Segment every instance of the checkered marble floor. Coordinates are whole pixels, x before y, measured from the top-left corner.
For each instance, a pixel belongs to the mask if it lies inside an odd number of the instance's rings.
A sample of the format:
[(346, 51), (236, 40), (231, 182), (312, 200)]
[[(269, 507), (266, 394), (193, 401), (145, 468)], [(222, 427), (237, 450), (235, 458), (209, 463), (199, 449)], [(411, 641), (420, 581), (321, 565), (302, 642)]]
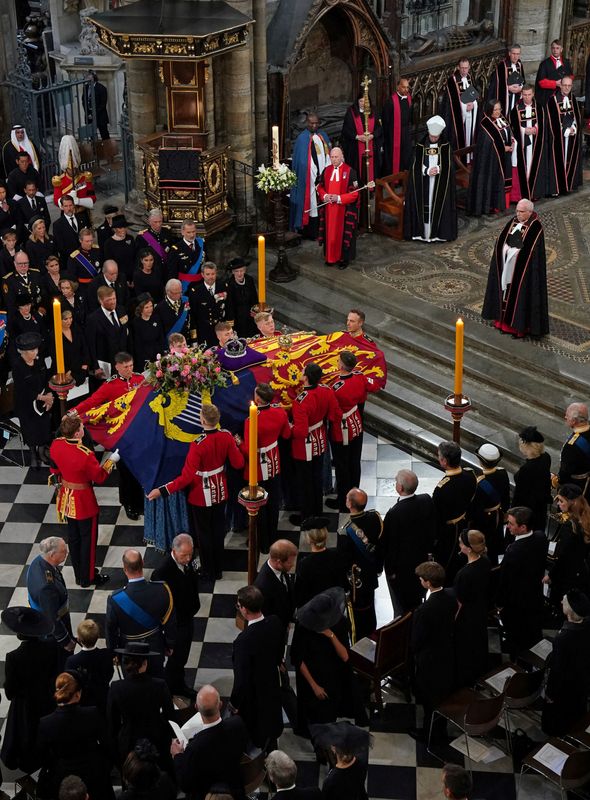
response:
[[(10, 464), (0, 454), (0, 607), (28, 603), (25, 585), (26, 566), (38, 553), (37, 542), (50, 535), (63, 535), (64, 528), (57, 523), (51, 492), (46, 486), (47, 470), (35, 471)], [(370, 798), (405, 800), (431, 800), (442, 797), (440, 770), (441, 764), (404, 732), (422, 721), (415, 705), (406, 703), (401, 693), (392, 690), (385, 694), (386, 707), (382, 714), (371, 719), (374, 746), (370, 755), (368, 789)], [(237, 634), (234, 621), (236, 590), (246, 583), (247, 554), (245, 533), (231, 533), (227, 535), (223, 579), (211, 584), (202, 584), (201, 601), (187, 672), (188, 681), (197, 687), (212, 682), (224, 697), (230, 694), (232, 684), (231, 656), (233, 640)], [(161, 557), (153, 548), (144, 546), (142, 522), (131, 522), (118, 504), (114, 474), (107, 485), (95, 490), (101, 508), (97, 562), (111, 577), (106, 589), (69, 588), (73, 627), (89, 615), (103, 627), (108, 592), (125, 584), (120, 558), (126, 548), (132, 546), (144, 553), (147, 574), (157, 565)], [(438, 469), (402, 451), (387, 441), (365, 434), (361, 486), (369, 495), (369, 507), (376, 508), (384, 515), (395, 500), (394, 476), (400, 468), (412, 468), (420, 478), (419, 491), (431, 493), (441, 476)], [(516, 782), (510, 759), (505, 757), (488, 765), (476, 764), (473, 772), (475, 784), (474, 797), (489, 800), (516, 800)], [(315, 785), (325, 776), (325, 767), (317, 766), (310, 743), (296, 736), (287, 726), (279, 745), (299, 763), (299, 785)], [(532, 775), (522, 780), (518, 800), (558, 798), (558, 793)], [(386, 585), (381, 583), (377, 600), (378, 624), (385, 624), (392, 619), (392, 609)], [(17, 647), (16, 637), (0, 625), (0, 686), (3, 681), (5, 653)], [(288, 521), (288, 513), (281, 513), (281, 534), (307, 549)], [(341, 519), (337, 513), (327, 510), (331, 545), (335, 544), (336, 532)], [(16, 774), (4, 769), (4, 789), (12, 798)], [(2, 452), (18, 461), (21, 453), (13, 439)], [(463, 764), (463, 757), (448, 747), (440, 757)], [(73, 570), (67, 563), (64, 569), (65, 584), (74, 588)], [(3, 728), (8, 706), (3, 693), (0, 703), (0, 720)]]

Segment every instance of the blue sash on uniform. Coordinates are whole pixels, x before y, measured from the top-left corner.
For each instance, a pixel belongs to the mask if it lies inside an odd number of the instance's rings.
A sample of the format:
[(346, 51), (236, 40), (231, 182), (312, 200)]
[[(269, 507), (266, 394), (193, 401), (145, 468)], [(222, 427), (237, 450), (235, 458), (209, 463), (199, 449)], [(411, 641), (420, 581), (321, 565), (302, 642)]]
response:
[(90, 261), (80, 252), (74, 257), (78, 262), (89, 274), (92, 278), (97, 277), (98, 271)]
[(374, 549), (375, 551), (375, 546), (371, 543), (367, 546), (358, 535), (355, 528), (359, 527), (352, 522), (349, 522), (345, 527), (345, 531), (347, 535), (362, 555), (371, 566), (375, 569), (376, 563)]
[(188, 298), (185, 294), (181, 298), (183, 310), (179, 317), (175, 322), (167, 334), (167, 338), (174, 333), (180, 333), (183, 329), (186, 323), (188, 312), (187, 303), (188, 305)]
[(590, 458), (590, 442), (586, 438), (579, 434), (578, 434), (577, 438), (574, 443), (584, 454), (586, 457)]
[(149, 630), (159, 627), (160, 622), (143, 609), (124, 591), (121, 592), (112, 596), (113, 601), (134, 621), (143, 627)]
[(35, 610), (42, 612), (42, 610), (39, 604), (34, 601), (29, 592), (28, 595), (29, 606)]
[(496, 489), (490, 481), (485, 477), (478, 485), (492, 501), (496, 502), (500, 502), (500, 495)]
[[(186, 274), (191, 276), (195, 276), (198, 274), (203, 256), (204, 250), (204, 241), (201, 237), (196, 237), (195, 241), (199, 244), (200, 248), (200, 252), (195, 262), (189, 269)], [(182, 280), (179, 274), (179, 279), (181, 280), (182, 288), (183, 292), (187, 290), (188, 286), (194, 281), (186, 280)], [(173, 332), (178, 332), (176, 331), (170, 331)]]

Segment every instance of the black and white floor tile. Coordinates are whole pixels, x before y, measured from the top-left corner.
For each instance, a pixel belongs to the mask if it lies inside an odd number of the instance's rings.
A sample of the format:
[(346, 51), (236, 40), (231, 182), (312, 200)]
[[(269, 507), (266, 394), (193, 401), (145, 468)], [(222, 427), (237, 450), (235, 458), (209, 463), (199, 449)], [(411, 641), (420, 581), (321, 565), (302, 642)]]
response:
[[(27, 603), (25, 580), (27, 565), (38, 553), (38, 542), (49, 535), (63, 535), (64, 528), (57, 523), (51, 490), (47, 486), (47, 469), (37, 471), (12, 465), (0, 455), (0, 607)], [(371, 798), (393, 800), (431, 800), (441, 797), (441, 764), (404, 732), (420, 721), (420, 711), (393, 690), (386, 694), (386, 707), (381, 716), (372, 716), (371, 729), (375, 739), (370, 758), (368, 789)], [(228, 533), (226, 540), (226, 553), (223, 579), (202, 587), (201, 601), (187, 673), (188, 681), (197, 687), (212, 682), (224, 697), (230, 693), (232, 684), (231, 657), (233, 640), (237, 634), (235, 620), (235, 591), (246, 583), (247, 558), (245, 533)], [(162, 556), (144, 545), (142, 523), (130, 521), (118, 503), (115, 479), (112, 475), (109, 484), (96, 490), (101, 510), (97, 558), (99, 565), (112, 577), (106, 589), (69, 589), (73, 627), (88, 615), (103, 626), (108, 593), (125, 582), (120, 560), (124, 550), (132, 545), (143, 552), (148, 573)], [(396, 499), (394, 476), (400, 468), (411, 468), (419, 475), (420, 491), (431, 492), (441, 476), (438, 469), (400, 450), (390, 443), (365, 433), (361, 486), (369, 495), (369, 507), (375, 507), (384, 515)], [(510, 759), (506, 757), (489, 765), (474, 764), (475, 797), (490, 800), (516, 800), (516, 782)], [(301, 786), (315, 784), (325, 775), (325, 768), (317, 765), (309, 742), (296, 736), (287, 726), (279, 744), (298, 761)], [(521, 782), (519, 800), (558, 798), (558, 793), (536, 777), (526, 777)], [(386, 585), (381, 585), (378, 594), (377, 608), (379, 625), (392, 619), (392, 608)], [(0, 686), (3, 680), (5, 654), (17, 646), (16, 637), (0, 625)], [(299, 535), (283, 513), (279, 527), (286, 537), (297, 540)], [(330, 543), (334, 543), (339, 520), (338, 513), (327, 511), (330, 522)], [(4, 768), (4, 790), (13, 797), (15, 775)], [(20, 460), (18, 445), (14, 440), (6, 445), (5, 454)], [(448, 748), (441, 756), (462, 764), (464, 758), (457, 752)], [(8, 705), (3, 693), (0, 702), (0, 721), (3, 727)], [(64, 574), (67, 586), (74, 586), (72, 567), (66, 564)]]

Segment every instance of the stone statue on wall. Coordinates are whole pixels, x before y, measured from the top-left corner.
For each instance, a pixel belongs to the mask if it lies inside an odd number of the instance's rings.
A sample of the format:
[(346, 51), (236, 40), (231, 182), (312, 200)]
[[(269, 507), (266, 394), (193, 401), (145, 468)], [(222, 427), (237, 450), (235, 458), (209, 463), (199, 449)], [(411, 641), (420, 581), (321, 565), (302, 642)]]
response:
[(80, 45), (80, 54), (85, 55), (93, 55), (104, 54), (105, 50), (99, 42), (97, 30), (91, 23), (89, 18), (98, 12), (97, 8), (91, 6), (85, 9), (79, 11), (81, 25), (81, 29), (79, 37)]
[(442, 29), (430, 35), (423, 35), (417, 34), (402, 44), (403, 49), (402, 58), (402, 63), (408, 63), (424, 56), (440, 52), (463, 50), (470, 46), (491, 40), (494, 35), (494, 23), (487, 18), (478, 23), (469, 22), (462, 26), (453, 26)]

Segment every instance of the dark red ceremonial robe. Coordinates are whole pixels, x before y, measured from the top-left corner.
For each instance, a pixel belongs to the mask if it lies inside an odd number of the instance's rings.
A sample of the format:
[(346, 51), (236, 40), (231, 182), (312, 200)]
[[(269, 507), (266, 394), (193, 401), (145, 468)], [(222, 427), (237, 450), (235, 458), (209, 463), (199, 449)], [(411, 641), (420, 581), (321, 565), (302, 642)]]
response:
[(383, 155), (382, 174), (385, 176), (409, 169), (412, 159), (411, 105), (412, 101), (410, 94), (404, 99), (395, 91), (384, 105), (382, 115), (383, 137)]
[(322, 203), (327, 193), (340, 195), (341, 202), (325, 205), (320, 210), (320, 231), (318, 240), (320, 244), (324, 244), (325, 261), (329, 264), (352, 260), (355, 254), (355, 236), (358, 214), (359, 192), (354, 190), (357, 185), (356, 173), (344, 162), (338, 169), (338, 181), (333, 178), (335, 168), (331, 165), (326, 168), (321, 176), (317, 191)]

